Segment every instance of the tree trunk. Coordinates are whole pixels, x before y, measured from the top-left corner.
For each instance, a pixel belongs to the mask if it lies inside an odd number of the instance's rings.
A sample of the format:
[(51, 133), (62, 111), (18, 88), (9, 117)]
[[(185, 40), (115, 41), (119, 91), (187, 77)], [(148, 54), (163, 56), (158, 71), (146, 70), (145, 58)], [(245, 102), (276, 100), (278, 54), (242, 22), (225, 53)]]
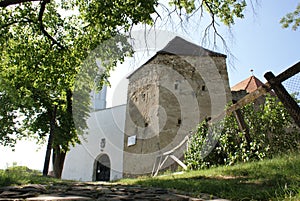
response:
[[(60, 145), (55, 145), (53, 148), (53, 165), (54, 177), (59, 178), (61, 178), (62, 173), (65, 159), (66, 153), (65, 149), (62, 149)], [(66, 115), (69, 115), (68, 122), (66, 122), (66, 125), (68, 125), (66, 132), (66, 134), (71, 134), (71, 130), (74, 125), (73, 126), (72, 107), (72, 92), (69, 88), (66, 92), (67, 96), (66, 98), (67, 104), (67, 111)]]
[(54, 136), (56, 123), (56, 119), (57, 105), (55, 105), (51, 114), (50, 115), (50, 129), (48, 141), (46, 152), (43, 171), (43, 176), (47, 176), (48, 175), (50, 160), (51, 153), (53, 141), (54, 140)]
[(61, 149), (59, 146), (55, 146), (53, 149), (53, 165), (54, 177), (57, 178), (61, 178), (63, 168), (66, 154), (66, 152), (62, 150)]

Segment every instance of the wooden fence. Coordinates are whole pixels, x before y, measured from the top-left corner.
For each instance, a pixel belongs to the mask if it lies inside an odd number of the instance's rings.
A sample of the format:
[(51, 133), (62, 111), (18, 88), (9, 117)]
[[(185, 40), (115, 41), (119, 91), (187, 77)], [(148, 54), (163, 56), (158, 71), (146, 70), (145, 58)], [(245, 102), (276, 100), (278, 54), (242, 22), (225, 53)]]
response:
[[(258, 98), (273, 90), (277, 96), (286, 108), (287, 110), (300, 129), (300, 107), (291, 95), (290, 95), (282, 84), (286, 80), (294, 76), (300, 72), (300, 61), (298, 63), (292, 66), (283, 72), (276, 76), (271, 72), (267, 72), (264, 76), (268, 82), (261, 86), (257, 89), (251, 93), (247, 95), (231, 106), (226, 110), (226, 114), (228, 115), (234, 112), (237, 119), (240, 129), (245, 130), (247, 136), (247, 128), (240, 113), (240, 109), (249, 103), (253, 102)], [(298, 83), (300, 89), (300, 79)]]

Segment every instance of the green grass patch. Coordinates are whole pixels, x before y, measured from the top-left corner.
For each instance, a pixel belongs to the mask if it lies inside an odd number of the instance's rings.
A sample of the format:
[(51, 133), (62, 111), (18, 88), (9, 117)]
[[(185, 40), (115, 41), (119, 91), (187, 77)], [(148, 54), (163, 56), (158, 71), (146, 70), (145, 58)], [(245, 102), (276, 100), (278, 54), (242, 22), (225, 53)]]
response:
[[(232, 200), (300, 200), (300, 153), (293, 153), (287, 155), (279, 156), (273, 159), (256, 162), (247, 163), (226, 167), (225, 166), (198, 171), (191, 171), (180, 174), (176, 174), (162, 175), (154, 178), (148, 177), (142, 177), (135, 179), (124, 179), (117, 182), (126, 185), (138, 185), (156, 187), (171, 189), (190, 194), (195, 197), (201, 197), (203, 193), (216, 196), (222, 198)], [(0, 186), (20, 185), (29, 184), (54, 184), (63, 183), (68, 184), (72, 182), (47, 177), (43, 177), (39, 171), (31, 170), (26, 167), (11, 167), (6, 170), (0, 170)]]
[(40, 172), (36, 170), (32, 170), (26, 167), (22, 166), (13, 166), (15, 167), (10, 167), (5, 170), (0, 170), (0, 186), (22, 185), (29, 184), (43, 184), (56, 183), (61, 182), (61, 180), (53, 178), (47, 177), (43, 177), (41, 173), (42, 172)]
[(192, 171), (174, 175), (163, 175), (155, 178), (147, 177), (143, 177), (135, 179), (124, 179), (118, 182), (122, 184), (138, 185), (155, 187), (159, 187), (186, 192), (198, 197), (203, 193), (216, 196), (222, 198), (232, 200), (300, 200), (300, 152), (286, 155), (275, 157), (277, 158), (262, 161), (240, 164), (234, 166), (213, 168), (199, 171)]

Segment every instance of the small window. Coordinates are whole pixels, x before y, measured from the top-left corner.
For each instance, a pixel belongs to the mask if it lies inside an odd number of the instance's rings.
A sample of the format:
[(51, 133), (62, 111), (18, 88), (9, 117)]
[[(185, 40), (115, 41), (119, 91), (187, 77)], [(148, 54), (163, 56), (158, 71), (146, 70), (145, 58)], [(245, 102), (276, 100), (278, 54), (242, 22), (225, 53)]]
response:
[(175, 83), (174, 87), (176, 91), (178, 88), (178, 83)]
[(146, 127), (148, 127), (148, 123), (146, 121), (144, 125)]
[(143, 101), (147, 100), (146, 99), (146, 94), (144, 93), (143, 92), (142, 97)]
[(202, 85), (202, 91), (205, 91), (206, 89), (205, 85)]
[(177, 126), (181, 125), (182, 121), (181, 119), (178, 119), (177, 125), (179, 125)]

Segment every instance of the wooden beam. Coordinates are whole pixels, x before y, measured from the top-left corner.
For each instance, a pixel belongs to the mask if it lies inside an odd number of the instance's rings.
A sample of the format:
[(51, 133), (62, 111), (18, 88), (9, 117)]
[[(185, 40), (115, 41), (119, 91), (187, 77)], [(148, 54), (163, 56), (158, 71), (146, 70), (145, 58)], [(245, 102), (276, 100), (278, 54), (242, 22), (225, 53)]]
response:
[(300, 108), (296, 101), (293, 99), (280, 82), (278, 82), (275, 76), (272, 72), (267, 72), (264, 76), (268, 81), (271, 84), (272, 90), (273, 88), (277, 96), (283, 104), (295, 122), (298, 126), (300, 129)]
[(281, 83), (282, 82), (286, 80), (300, 72), (300, 62), (297, 63), (286, 70), (278, 75), (276, 77), (272, 78), (273, 82)]
[(175, 156), (174, 155), (170, 155), (171, 158), (176, 162), (185, 170), (187, 170), (187, 166)]
[(250, 134), (248, 126), (245, 121), (241, 111), (242, 110), (238, 109), (233, 112), (237, 121), (240, 131), (244, 133), (248, 148), (250, 148), (250, 144), (251, 140)]
[(251, 93), (245, 96), (236, 103), (231, 106), (230, 107), (226, 109), (226, 115), (229, 115), (233, 112), (239, 109), (252, 102), (261, 96), (264, 95), (270, 91), (270, 85), (267, 81), (267, 83), (261, 86)]

